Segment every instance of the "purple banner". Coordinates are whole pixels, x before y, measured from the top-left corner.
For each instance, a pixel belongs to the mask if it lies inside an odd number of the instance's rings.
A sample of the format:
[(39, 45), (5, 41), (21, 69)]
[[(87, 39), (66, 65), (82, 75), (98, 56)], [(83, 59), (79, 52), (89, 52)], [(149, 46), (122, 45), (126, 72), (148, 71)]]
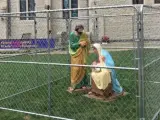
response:
[[(48, 45), (48, 41), (47, 39), (38, 39), (34, 40), (36, 39), (22, 40), (17, 40), (13, 39), (15, 40), (0, 40), (0, 49), (15, 49), (20, 48), (18, 49), (29, 48), (47, 48), (49, 47)], [(48, 40), (51, 42), (49, 43), (50, 47), (50, 48), (54, 48), (55, 46), (55, 40), (53, 39)]]

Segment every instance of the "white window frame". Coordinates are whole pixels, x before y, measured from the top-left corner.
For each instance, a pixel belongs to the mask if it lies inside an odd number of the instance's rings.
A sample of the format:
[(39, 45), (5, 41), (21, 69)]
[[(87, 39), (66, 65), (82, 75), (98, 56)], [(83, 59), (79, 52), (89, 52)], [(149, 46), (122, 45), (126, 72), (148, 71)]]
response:
[[(29, 5), (28, 0), (25, 0), (26, 3), (26, 11), (25, 12), (28, 12), (29, 11), (29, 6), (28, 5)], [(29, 19), (29, 15), (28, 14), (26, 14), (26, 19), (22, 19), (20, 18), (20, 20), (33, 20), (33, 19)], [(20, 4), (20, 0), (17, 1), (19, 2), (19, 12), (20, 12), (20, 6), (22, 5)], [(34, 6), (34, 8), (36, 10), (36, 6)], [(36, 0), (34, 0), (36, 2)], [(21, 16), (20, 17), (21, 17)]]
[[(78, 17), (72, 17), (72, 11), (70, 11), (70, 18), (78, 18), (79, 14), (79, 10), (77, 16)], [(69, 8), (72, 9), (71, 6), (72, 8), (72, 4), (71, 1), (73, 0), (69, 0)], [(77, 6), (78, 4), (77, 9), (79, 5), (79, 1), (77, 0)]]
[[(77, 16), (78, 17), (72, 17), (72, 11), (69, 11), (69, 17), (72, 18), (78, 18), (79, 14), (79, 10)], [(71, 9), (72, 4), (71, 1), (72, 0), (69, 0), (69, 8), (67, 9)], [(79, 1), (77, 0), (77, 4), (79, 7)], [(62, 10), (63, 8), (63, 3), (64, 4), (63, 0), (61, 1), (63, 2), (62, 5)], [(63, 14), (62, 12), (62, 16), (63, 18)], [(65, 18), (64, 17), (64, 19), (65, 19)]]

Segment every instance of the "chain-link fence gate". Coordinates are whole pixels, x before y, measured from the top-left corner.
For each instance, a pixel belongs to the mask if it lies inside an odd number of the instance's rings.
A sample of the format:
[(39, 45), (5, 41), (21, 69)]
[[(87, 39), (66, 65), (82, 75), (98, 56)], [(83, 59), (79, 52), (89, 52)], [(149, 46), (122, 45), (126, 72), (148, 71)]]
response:
[[(159, 51), (158, 47), (154, 48), (158, 42), (150, 41), (156, 37), (158, 41), (158, 34), (152, 31), (151, 28), (155, 31), (153, 24), (153, 22), (159, 22), (155, 20), (158, 14), (143, 14), (143, 6), (101, 6), (103, 7), (87, 8), (82, 8), (78, 9), (78, 13), (79, 17), (77, 18), (63, 16), (63, 14), (68, 14), (72, 12), (71, 9), (61, 10), (53, 10), (37, 12), (19, 13), (13, 13), (1, 14), (0, 17), (5, 19), (7, 28), (3, 26), (7, 31), (7, 38), (1, 38), (1, 67), (0, 71), (1, 71), (0, 109), (2, 109), (26, 113), (53, 118), (62, 119), (71, 119), (86, 120), (93, 119), (108, 120), (112, 119), (123, 120), (144, 119), (142, 118), (153, 119), (154, 114), (157, 119), (159, 104), (158, 89), (159, 85), (158, 74), (158, 64), (159, 59), (158, 55)], [(102, 44), (103, 48), (108, 50), (111, 54), (116, 64), (115, 70), (120, 83), (128, 94), (125, 96), (111, 102), (103, 102), (87, 98), (81, 93), (76, 93), (70, 94), (66, 91), (70, 84), (70, 66), (83, 66), (70, 64), (70, 56), (68, 52), (68, 36), (71, 31), (73, 31), (76, 24), (83, 24), (91, 42), (100, 42), (103, 35), (109, 36), (110, 40), (110, 44)], [(90, 49), (91, 53), (87, 62), (86, 68), (88, 69), (88, 81), (91, 67), (91, 63), (95, 60), (95, 56)], [(32, 17), (26, 17), (26, 14), (32, 14)], [(148, 8), (150, 11), (154, 9), (147, 7), (144, 10)], [(143, 47), (143, 40), (145, 40), (144, 45), (145, 50)], [(152, 44), (151, 49), (150, 47), (148, 43)]]
[(155, 7), (148, 6), (144, 6), (143, 11), (144, 30), (144, 82), (145, 100), (145, 111), (146, 117), (147, 119), (158, 120), (160, 119), (158, 117), (160, 113), (160, 99), (159, 90), (160, 86), (159, 71), (160, 71), (159, 68), (160, 61), (159, 56), (160, 55), (159, 48), (159, 44), (160, 36), (158, 33), (159, 30), (160, 32), (159, 23), (159, 18), (160, 16), (159, 11), (160, 9)]

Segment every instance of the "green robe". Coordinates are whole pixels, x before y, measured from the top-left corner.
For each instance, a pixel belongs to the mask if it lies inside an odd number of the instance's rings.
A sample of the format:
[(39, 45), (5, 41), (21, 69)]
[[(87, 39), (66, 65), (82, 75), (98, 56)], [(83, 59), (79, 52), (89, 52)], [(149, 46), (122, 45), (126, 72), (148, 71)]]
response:
[[(87, 34), (83, 33), (81, 36), (77, 36), (74, 32), (71, 32), (70, 34), (69, 41), (70, 39), (69, 43), (70, 41), (69, 48), (69, 52), (71, 56), (71, 64), (85, 64), (86, 62), (85, 57), (86, 59), (86, 47), (82, 48), (79, 43), (82, 39), (82, 36), (84, 39), (88, 39), (86, 41), (89, 39), (85, 36)], [(83, 67), (71, 67), (71, 87), (74, 89), (78, 89), (84, 87), (82, 86), (87, 86), (89, 85), (89, 81), (87, 80), (86, 69)], [(84, 35), (85, 37), (83, 37)]]

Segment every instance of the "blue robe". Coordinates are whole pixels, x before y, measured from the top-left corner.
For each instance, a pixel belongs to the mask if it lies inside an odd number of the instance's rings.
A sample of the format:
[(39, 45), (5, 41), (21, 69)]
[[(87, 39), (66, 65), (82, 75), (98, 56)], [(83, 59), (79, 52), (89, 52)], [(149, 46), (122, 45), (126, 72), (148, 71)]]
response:
[[(114, 69), (111, 69), (111, 73), (112, 85), (113, 88), (112, 88), (114, 92), (119, 93), (120, 93), (124, 90), (123, 89), (120, 84), (116, 76), (116, 73)], [(115, 65), (111, 55), (110, 54), (107, 50), (102, 49), (101, 54), (101, 55), (105, 57), (105, 62), (106, 66), (110, 67), (114, 67)]]

